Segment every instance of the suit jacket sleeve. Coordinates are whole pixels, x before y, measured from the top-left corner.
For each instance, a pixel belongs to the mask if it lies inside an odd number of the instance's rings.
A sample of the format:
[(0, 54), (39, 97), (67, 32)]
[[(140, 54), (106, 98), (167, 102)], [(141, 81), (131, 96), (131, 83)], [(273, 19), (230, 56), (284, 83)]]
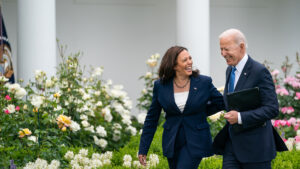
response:
[(207, 116), (209, 116), (218, 112), (225, 109), (224, 101), (223, 98), (222, 94), (218, 91), (214, 85), (213, 86), (212, 80), (213, 79), (209, 78), (209, 86), (210, 98), (206, 108), (207, 110)]
[(258, 108), (253, 110), (247, 111), (241, 113), (242, 123), (243, 127), (246, 128), (254, 126), (259, 123), (262, 123), (274, 118), (279, 114), (279, 109), (277, 97), (273, 81), (269, 71), (264, 67), (262, 68), (264, 69), (257, 71), (256, 76), (258, 77), (257, 82), (259, 89), (260, 89), (261, 107)]
[(139, 150), (139, 154), (147, 155), (149, 149), (154, 135), (157, 128), (158, 121), (161, 113), (162, 108), (159, 102), (158, 101), (158, 86), (160, 82), (159, 81), (155, 81), (154, 85), (152, 101), (151, 105), (146, 116), (142, 133), (140, 141)]

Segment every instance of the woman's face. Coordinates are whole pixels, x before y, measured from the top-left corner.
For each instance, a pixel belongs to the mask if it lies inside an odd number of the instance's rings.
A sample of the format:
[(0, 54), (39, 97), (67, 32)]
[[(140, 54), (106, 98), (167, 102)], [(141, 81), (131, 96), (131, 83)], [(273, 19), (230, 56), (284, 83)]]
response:
[(193, 63), (192, 58), (188, 52), (189, 51), (184, 50), (178, 55), (177, 60), (177, 64), (174, 68), (175, 72), (176, 72), (176, 76), (190, 76), (192, 73), (192, 65)]

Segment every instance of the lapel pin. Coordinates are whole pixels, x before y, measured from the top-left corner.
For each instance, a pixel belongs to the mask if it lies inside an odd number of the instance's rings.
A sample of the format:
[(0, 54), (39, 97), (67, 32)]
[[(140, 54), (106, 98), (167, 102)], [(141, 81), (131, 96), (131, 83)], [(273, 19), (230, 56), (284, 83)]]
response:
[(247, 75), (247, 73), (244, 73), (244, 75)]
[(194, 86), (194, 90), (197, 90), (196, 86), (195, 88)]

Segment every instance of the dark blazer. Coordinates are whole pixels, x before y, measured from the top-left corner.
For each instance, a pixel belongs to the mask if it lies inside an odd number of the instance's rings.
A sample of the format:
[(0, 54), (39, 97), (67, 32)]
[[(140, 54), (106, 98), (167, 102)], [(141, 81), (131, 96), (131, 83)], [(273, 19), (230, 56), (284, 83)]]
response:
[[(231, 130), (227, 130), (230, 124), (228, 122), (225, 126), (218, 134), (215, 138), (214, 143), (214, 149), (216, 154), (223, 154), (226, 141), (229, 137), (229, 133), (232, 143), (234, 152), (238, 160), (243, 163), (262, 162), (269, 161), (275, 158), (276, 154), (276, 147), (281, 146), (285, 146), (281, 138), (278, 139), (278, 134), (273, 132), (273, 127), (270, 120), (276, 117), (279, 112), (279, 107), (274, 85), (272, 78), (268, 70), (261, 64), (255, 61), (249, 56), (237, 83), (234, 91), (238, 91), (255, 87), (259, 87), (260, 90), (261, 106), (256, 109), (242, 112), (240, 112), (243, 128), (249, 128), (259, 123), (264, 123), (264, 125), (259, 125), (258, 127), (247, 130), (240, 133), (235, 133)], [(228, 66), (226, 73), (226, 83), (224, 91), (224, 99), (227, 111), (228, 111), (227, 101), (228, 83), (232, 67)]]
[(177, 134), (180, 126), (182, 126), (185, 134), (187, 147), (193, 157), (206, 157), (212, 155), (212, 140), (208, 123), (206, 119), (208, 115), (224, 109), (224, 102), (222, 96), (213, 85), (210, 77), (200, 75), (196, 77), (191, 76), (189, 95), (183, 112), (180, 111), (175, 102), (173, 84), (173, 80), (171, 80), (165, 84), (162, 84), (160, 80), (155, 81), (153, 93), (152, 103), (146, 117), (140, 142), (139, 150), (139, 154), (147, 154), (154, 135), (161, 112), (162, 108), (166, 114), (166, 120), (163, 126), (164, 128), (162, 141), (163, 153), (167, 158), (172, 158), (174, 154), (174, 147)]

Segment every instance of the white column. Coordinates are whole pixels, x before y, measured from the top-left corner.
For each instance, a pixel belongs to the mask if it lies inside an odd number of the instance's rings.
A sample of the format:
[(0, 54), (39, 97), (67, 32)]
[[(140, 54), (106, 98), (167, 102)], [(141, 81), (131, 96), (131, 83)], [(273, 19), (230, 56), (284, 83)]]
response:
[(18, 61), (18, 79), (24, 79), (26, 85), (29, 79), (34, 79), (34, 73), (37, 69), (45, 71), (48, 76), (54, 75), (56, 71), (56, 38), (55, 9), (55, 0), (18, 0)]
[(210, 67), (209, 44), (209, 34), (210, 36), (209, 27), (209, 0), (177, 0), (177, 44), (186, 47), (191, 55), (193, 59), (193, 66), (198, 69), (199, 69), (201, 74), (208, 75), (210, 74)]

